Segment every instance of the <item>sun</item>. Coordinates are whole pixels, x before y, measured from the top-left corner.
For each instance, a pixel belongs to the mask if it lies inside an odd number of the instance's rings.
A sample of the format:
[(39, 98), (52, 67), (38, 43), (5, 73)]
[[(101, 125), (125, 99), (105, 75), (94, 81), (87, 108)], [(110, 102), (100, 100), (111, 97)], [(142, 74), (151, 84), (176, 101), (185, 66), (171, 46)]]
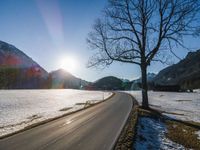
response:
[(62, 57), (60, 60), (60, 68), (61, 68), (71, 73), (75, 73), (77, 69), (77, 61), (74, 57), (70, 56), (64, 56), (66, 57)]

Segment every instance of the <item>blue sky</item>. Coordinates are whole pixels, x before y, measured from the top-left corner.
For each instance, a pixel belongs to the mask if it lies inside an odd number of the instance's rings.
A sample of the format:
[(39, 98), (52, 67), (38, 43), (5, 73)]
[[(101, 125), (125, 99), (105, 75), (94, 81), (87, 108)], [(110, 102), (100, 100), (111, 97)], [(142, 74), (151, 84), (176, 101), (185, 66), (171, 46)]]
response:
[[(24, 52), (49, 72), (57, 69), (61, 67), (59, 63), (60, 59), (64, 56), (72, 57), (76, 60), (77, 68), (72, 73), (76, 76), (89, 81), (94, 81), (99, 78), (109, 75), (113, 75), (122, 78), (133, 79), (140, 76), (140, 69), (135, 65), (115, 63), (108, 68), (102, 70), (90, 69), (86, 68), (86, 64), (91, 53), (86, 43), (86, 39), (87, 35), (90, 31), (95, 19), (101, 15), (101, 12), (107, 2), (106, 0), (0, 0), (0, 40), (7, 42), (15, 46)], [(167, 66), (159, 63), (153, 63), (148, 70), (151, 72), (157, 72)], [(185, 57), (187, 51), (177, 50), (177, 52), (180, 57)], [(187, 43), (197, 43), (196, 41), (192, 41), (188, 38)]]

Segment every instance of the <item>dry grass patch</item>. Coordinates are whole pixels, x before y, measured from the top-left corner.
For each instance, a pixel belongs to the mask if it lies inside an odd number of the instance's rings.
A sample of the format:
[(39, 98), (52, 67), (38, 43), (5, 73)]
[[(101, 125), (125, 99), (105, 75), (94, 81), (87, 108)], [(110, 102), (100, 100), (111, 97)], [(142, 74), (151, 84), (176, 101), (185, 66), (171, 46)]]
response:
[(138, 112), (139, 112), (139, 116), (144, 117), (149, 117), (159, 119), (157, 118), (162, 119), (163, 118), (161, 113), (162, 112), (154, 109), (149, 108), (151, 109), (148, 110), (144, 109), (141, 107), (139, 107)]
[(185, 146), (186, 148), (190, 148), (198, 150), (200, 149), (200, 140), (198, 139), (198, 135), (195, 133), (200, 130), (200, 123), (192, 122), (186, 122), (174, 120), (166, 120), (167, 130), (168, 128), (167, 137), (170, 139), (175, 142)]
[(138, 105), (137, 101), (133, 98), (133, 106), (127, 121), (117, 141), (113, 149), (114, 150), (132, 150), (133, 144), (134, 138), (135, 140), (136, 133), (136, 129), (138, 118)]

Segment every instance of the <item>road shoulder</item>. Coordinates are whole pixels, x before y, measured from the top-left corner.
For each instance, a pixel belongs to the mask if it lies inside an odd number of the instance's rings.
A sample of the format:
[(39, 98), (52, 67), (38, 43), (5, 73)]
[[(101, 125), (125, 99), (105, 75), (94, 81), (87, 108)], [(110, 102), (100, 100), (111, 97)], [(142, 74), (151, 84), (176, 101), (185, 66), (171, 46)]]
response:
[(122, 131), (121, 132), (120, 136), (119, 136), (113, 149), (115, 150), (132, 149), (133, 144), (133, 140), (135, 137), (136, 133), (136, 129), (138, 118), (138, 107), (139, 107), (138, 103), (135, 98), (132, 95), (128, 94), (131, 96), (133, 103), (132, 109), (127, 120), (125, 125)]

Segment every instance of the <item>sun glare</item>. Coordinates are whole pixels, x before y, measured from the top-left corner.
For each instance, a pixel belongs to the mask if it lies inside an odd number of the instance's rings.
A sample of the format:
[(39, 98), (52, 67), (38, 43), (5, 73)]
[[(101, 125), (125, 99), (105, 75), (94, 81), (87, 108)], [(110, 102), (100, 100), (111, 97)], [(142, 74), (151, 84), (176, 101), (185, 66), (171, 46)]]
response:
[(69, 57), (64, 57), (60, 59), (60, 67), (65, 70), (71, 73), (74, 73), (77, 69), (77, 62), (75, 58), (71, 57), (67, 56)]

